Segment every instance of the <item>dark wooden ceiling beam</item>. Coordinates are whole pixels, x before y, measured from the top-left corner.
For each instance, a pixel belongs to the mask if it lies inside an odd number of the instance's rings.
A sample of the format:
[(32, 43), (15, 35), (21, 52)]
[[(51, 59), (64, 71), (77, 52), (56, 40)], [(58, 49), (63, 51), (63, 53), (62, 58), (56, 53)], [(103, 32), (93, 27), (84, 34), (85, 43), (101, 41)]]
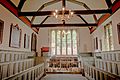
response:
[[(120, 0), (115, 0), (114, 3), (113, 3), (111, 8), (112, 14), (107, 13), (100, 17), (98, 21), (98, 28), (99, 26), (100, 25), (103, 23), (116, 12), (120, 7)], [(92, 33), (97, 29), (92, 29), (91, 32)]]
[(66, 1), (64, 0), (62, 0), (62, 7), (64, 7), (65, 9), (66, 5)]
[[(68, 1), (79, 5), (84, 7), (85, 9), (90, 10), (91, 10), (89, 6), (83, 2), (76, 0), (66, 0)], [(97, 18), (95, 14), (94, 13), (93, 17), (96, 23), (97, 23)], [(91, 29), (94, 28), (96, 27), (88, 27), (91, 32)]]
[[(62, 1), (60, 0), (52, 0), (52, 1), (45, 3), (36, 11), (38, 12), (45, 8), (46, 7), (56, 3)], [(33, 16), (31, 20), (31, 22), (32, 24), (35, 18), (35, 16)]]
[(18, 7), (18, 9), (20, 12), (26, 0), (20, 0)]
[(80, 15), (76, 15), (79, 17), (87, 24), (89, 23)]
[(111, 8), (113, 14), (114, 13), (120, 8), (120, 0), (115, 0)]
[[(111, 13), (111, 10), (107, 9), (102, 9), (104, 10), (73, 10), (74, 14), (88, 15), (93, 14), (98, 14)], [(19, 12), (19, 16), (40, 16), (53, 15), (53, 12), (55, 11), (40, 11), (38, 12)], [(68, 14), (69, 12), (70, 11), (65, 11), (65, 14)], [(62, 14), (62, 11), (58, 11), (59, 14)]]
[(86, 27), (93, 26), (97, 26), (97, 24), (95, 23), (84, 24), (80, 24), (76, 23), (77, 24), (32, 24), (32, 27), (44, 27), (42, 28), (47, 27)]
[(39, 24), (43, 24), (50, 16), (48, 16)]
[(105, 0), (108, 7), (109, 8), (111, 8), (112, 4), (111, 0)]
[[(24, 16), (20, 16), (19, 18), (18, 13), (18, 8), (9, 0), (0, 0), (0, 4), (2, 5), (7, 9), (19, 19), (24, 23), (27, 25), (31, 28), (31, 22), (28, 20), (29, 19)], [(32, 29), (37, 33), (38, 31), (36, 29)]]
[(96, 23), (98, 22), (97, 16), (94, 14), (93, 17)]

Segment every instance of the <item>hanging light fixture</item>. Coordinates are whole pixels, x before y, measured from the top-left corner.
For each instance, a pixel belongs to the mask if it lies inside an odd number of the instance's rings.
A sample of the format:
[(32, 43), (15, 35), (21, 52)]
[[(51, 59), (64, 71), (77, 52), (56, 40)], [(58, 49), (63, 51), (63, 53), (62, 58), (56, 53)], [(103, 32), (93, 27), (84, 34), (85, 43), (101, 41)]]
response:
[[(72, 10), (67, 10), (63, 7), (60, 15), (58, 10), (56, 10), (53, 12), (53, 16), (57, 19), (60, 19), (62, 22), (70, 19), (70, 17), (72, 17), (74, 13), (75, 12), (70, 11)], [(66, 10), (68, 12), (68, 14), (66, 14)]]
[[(57, 19), (61, 20), (63, 23), (63, 27), (64, 25), (66, 20), (68, 20), (72, 17), (73, 17), (74, 14), (75, 13), (70, 10), (66, 10), (65, 7), (63, 7), (61, 13), (61, 15), (58, 10), (56, 10), (53, 12), (53, 16)], [(66, 30), (64, 30), (63, 29), (62, 34), (63, 37), (68, 34)], [(65, 13), (68, 12), (68, 14)]]

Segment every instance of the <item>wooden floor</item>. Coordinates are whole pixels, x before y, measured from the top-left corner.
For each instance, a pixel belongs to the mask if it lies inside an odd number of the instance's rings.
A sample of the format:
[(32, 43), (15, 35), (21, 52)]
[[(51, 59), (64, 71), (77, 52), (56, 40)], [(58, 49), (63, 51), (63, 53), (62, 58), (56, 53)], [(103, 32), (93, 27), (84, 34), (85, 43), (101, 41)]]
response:
[(42, 80), (88, 80), (88, 79), (79, 74), (47, 74), (46, 76), (41, 79)]

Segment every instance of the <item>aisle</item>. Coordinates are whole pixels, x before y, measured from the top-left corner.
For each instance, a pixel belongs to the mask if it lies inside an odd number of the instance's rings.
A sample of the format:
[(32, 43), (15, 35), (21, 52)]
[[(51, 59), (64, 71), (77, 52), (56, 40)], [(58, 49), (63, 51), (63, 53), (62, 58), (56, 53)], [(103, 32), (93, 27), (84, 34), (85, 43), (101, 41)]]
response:
[(86, 78), (79, 74), (48, 74), (43, 78), (40, 80), (88, 80)]

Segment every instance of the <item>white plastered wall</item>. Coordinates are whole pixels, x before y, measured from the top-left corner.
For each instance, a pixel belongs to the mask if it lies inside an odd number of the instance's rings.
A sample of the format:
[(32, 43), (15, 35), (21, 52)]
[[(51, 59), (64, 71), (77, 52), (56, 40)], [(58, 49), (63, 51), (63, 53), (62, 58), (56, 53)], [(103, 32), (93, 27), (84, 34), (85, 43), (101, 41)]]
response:
[(91, 52), (92, 50), (92, 46), (91, 41), (92, 43), (91, 36), (89, 29), (87, 27), (85, 28), (81, 28), (78, 30), (79, 36), (79, 52)]
[(40, 28), (38, 35), (38, 40), (37, 44), (38, 42), (37, 53), (38, 51), (39, 55), (42, 55), (40, 54), (41, 52), (41, 48), (44, 47), (49, 47), (50, 46), (49, 43), (49, 33), (48, 35), (49, 29), (47, 28)]
[[(102, 43), (103, 51), (105, 51), (104, 46), (104, 26), (110, 22), (112, 21), (112, 31), (113, 35), (112, 40), (113, 38), (113, 44), (114, 50), (120, 50), (120, 45), (118, 41), (118, 35), (117, 28), (117, 24), (120, 23), (120, 9), (117, 11), (110, 17), (97, 28), (97, 30), (95, 30), (92, 34), (92, 45), (93, 43), (93, 39), (96, 37), (98, 37), (98, 40), (101, 39), (102, 39)], [(98, 43), (98, 50), (95, 50), (96, 51), (100, 51), (100, 49), (99, 40)], [(94, 50), (93, 50), (93, 51), (94, 51)]]
[[(2, 45), (1, 43), (0, 45), (0, 49), (4, 50), (8, 50), (23, 51), (31, 51), (31, 35), (33, 32), (36, 33), (34, 31), (19, 19), (8, 10), (4, 7), (1, 5), (0, 6), (0, 18), (3, 22), (4, 21), (3, 37)], [(21, 44), (20, 48), (15, 48), (9, 47), (9, 43), (10, 33), (10, 27), (11, 23), (15, 24), (13, 25), (18, 24), (19, 27), (22, 31), (21, 40)], [(24, 46), (24, 34), (28, 34), (30, 37), (29, 49), (25, 49)]]
[[(92, 42), (91, 40), (91, 36), (88, 28), (85, 28), (81, 27), (83, 28), (78, 28), (77, 30), (78, 34), (77, 32), (79, 39), (77, 40), (79, 40), (78, 45), (79, 46), (78, 49), (79, 52), (91, 52), (92, 50), (92, 46), (91, 42)], [(38, 34), (38, 51), (40, 56), (41, 50), (39, 50), (43, 47), (50, 47), (50, 41), (51, 37), (50, 36), (50, 28), (40, 28), (40, 30)], [(62, 28), (58, 28), (56, 29), (60, 29)]]

